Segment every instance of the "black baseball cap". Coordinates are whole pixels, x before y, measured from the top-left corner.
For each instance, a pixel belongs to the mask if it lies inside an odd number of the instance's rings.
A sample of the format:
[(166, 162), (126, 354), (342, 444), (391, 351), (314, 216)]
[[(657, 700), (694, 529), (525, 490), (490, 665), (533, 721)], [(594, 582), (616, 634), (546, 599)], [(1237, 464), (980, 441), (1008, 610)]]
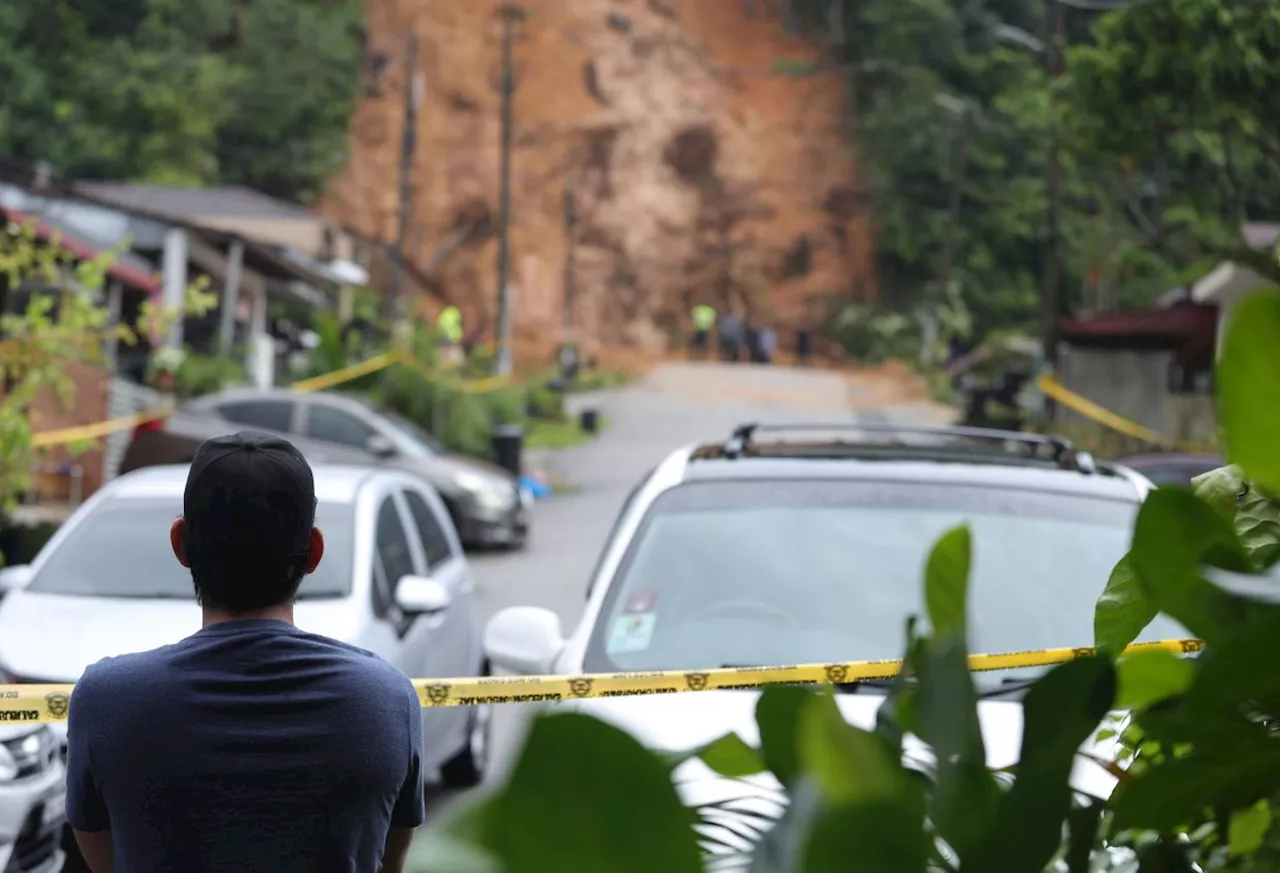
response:
[(252, 565), (282, 567), (306, 561), (315, 518), (316, 502), (313, 473), (303, 455), (287, 440), (263, 432), (245, 431), (206, 440), (198, 449), (191, 464), (184, 493), (185, 545), (193, 570), (197, 564), (228, 569)]

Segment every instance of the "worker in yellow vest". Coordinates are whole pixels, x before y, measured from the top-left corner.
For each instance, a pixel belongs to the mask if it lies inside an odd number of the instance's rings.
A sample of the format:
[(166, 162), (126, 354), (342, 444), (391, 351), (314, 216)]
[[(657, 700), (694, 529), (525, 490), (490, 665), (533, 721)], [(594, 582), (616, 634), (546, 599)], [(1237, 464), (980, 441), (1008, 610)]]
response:
[(700, 303), (693, 307), (691, 315), (694, 331), (691, 348), (694, 357), (705, 357), (709, 354), (711, 332), (715, 326), (717, 315), (716, 310), (708, 304)]
[(461, 312), (456, 306), (447, 305), (440, 312), (436, 321), (436, 337), (437, 359), (440, 365), (448, 367), (457, 367), (462, 361), (463, 322)]

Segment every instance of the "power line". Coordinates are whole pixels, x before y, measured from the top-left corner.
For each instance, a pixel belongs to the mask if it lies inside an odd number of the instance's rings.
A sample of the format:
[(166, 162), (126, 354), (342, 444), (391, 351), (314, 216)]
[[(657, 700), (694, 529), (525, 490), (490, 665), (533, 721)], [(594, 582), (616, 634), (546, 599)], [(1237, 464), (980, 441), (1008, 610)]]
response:
[(513, 4), (507, 3), (502, 6), (502, 78), (499, 219), (499, 238), (497, 272), (498, 287), (497, 350), (496, 373), (500, 376), (510, 375), (512, 364), (509, 342), (511, 329), (509, 290), (509, 235), (511, 220), (511, 166), (514, 83), (513, 43), (515, 26), (520, 14)]

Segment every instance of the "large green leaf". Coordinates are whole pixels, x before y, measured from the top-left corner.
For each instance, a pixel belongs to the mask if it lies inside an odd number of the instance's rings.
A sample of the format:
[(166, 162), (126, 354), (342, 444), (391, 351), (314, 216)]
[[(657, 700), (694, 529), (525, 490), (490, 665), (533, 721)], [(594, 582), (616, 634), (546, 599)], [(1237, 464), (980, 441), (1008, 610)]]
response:
[(1198, 660), (1198, 670), (1189, 694), (1188, 704), (1207, 719), (1222, 711), (1260, 713), (1280, 719), (1280, 672), (1275, 667), (1280, 661), (1280, 607), (1255, 605), (1255, 614), (1249, 622), (1237, 629), (1230, 639), (1205, 651)]
[(1264, 798), (1248, 808), (1235, 811), (1230, 817), (1228, 843), (1232, 855), (1245, 855), (1256, 851), (1263, 845), (1264, 839), (1272, 823), (1271, 801)]
[(804, 774), (818, 787), (824, 799), (833, 804), (873, 803), (883, 799), (895, 797), (909, 778), (904, 772), (899, 759), (893, 756), (884, 740), (872, 734), (853, 727), (844, 720), (831, 693), (811, 694), (801, 715), (799, 737), (799, 757)]
[(1217, 369), (1216, 390), (1220, 424), (1228, 458), (1242, 467), (1248, 480), (1258, 483), (1273, 493), (1280, 493), (1280, 396), (1280, 301), (1280, 294), (1266, 291), (1253, 294), (1237, 304), (1229, 323)]
[(1098, 655), (1071, 661), (1053, 669), (1032, 686), (1024, 699), (1024, 727), (1016, 780), (1012, 789), (1000, 798), (996, 824), (979, 851), (965, 858), (962, 871), (1000, 870), (1004, 873), (1039, 873), (1060, 849), (1064, 823), (1071, 809), (1070, 776), (1079, 748), (1093, 733), (1113, 704), (1116, 690), (1116, 674), (1109, 658)]
[(1167, 487), (1152, 492), (1145, 500), (1137, 517), (1130, 558), (1131, 565), (1146, 595), (1159, 610), (1171, 616), (1209, 644), (1225, 639), (1249, 612), (1247, 603), (1223, 591), (1202, 578), (1202, 565), (1211, 564), (1234, 572), (1249, 573), (1251, 566), (1229, 521), (1187, 489)]
[(772, 686), (764, 689), (756, 704), (756, 719), (761, 739), (760, 752), (767, 767), (784, 786), (790, 786), (801, 771), (798, 754), (800, 717), (812, 692), (800, 687), (790, 686)]
[(967, 661), (966, 632), (966, 600), (970, 554), (970, 536), (967, 526), (949, 531), (938, 540), (928, 560), (925, 583), (925, 595), (934, 632), (912, 655), (918, 684), (909, 699), (910, 715), (919, 736), (932, 747), (937, 761), (936, 783), (931, 802), (930, 816), (940, 836), (963, 857), (981, 842), (994, 820), (1000, 790), (986, 766), (986, 756), (977, 709), (977, 695)]
[(666, 763), (624, 731), (603, 722), (574, 712), (540, 716), (532, 725), (524, 748), (507, 785), (495, 797), (484, 830), (484, 847), (503, 862), (506, 873), (530, 873), (553, 870), (605, 870), (615, 873), (661, 870), (665, 873), (701, 873), (700, 852), (692, 826), (695, 816), (683, 805), (672, 783)]
[(1280, 559), (1280, 503), (1256, 485), (1247, 485), (1239, 466), (1234, 464), (1210, 471), (1195, 478), (1192, 483), (1195, 494), (1225, 517), (1231, 520), (1244, 551), (1256, 568), (1268, 568)]
[(915, 689), (907, 680), (911, 665), (923, 657), (925, 641), (918, 637), (915, 629), (917, 620), (915, 616), (909, 616), (905, 623), (906, 644), (901, 668), (895, 681), (890, 687), (883, 703), (876, 711), (875, 733), (889, 745), (896, 755), (901, 756), (904, 738), (909, 733), (919, 733), (918, 720), (915, 708)]
[(930, 816), (940, 835), (963, 857), (981, 843), (994, 821), (1000, 791), (986, 764), (985, 746), (977, 713), (977, 699), (963, 641), (957, 634), (947, 638), (929, 640), (922, 656), (915, 665), (919, 679), (912, 701), (921, 736), (933, 749), (937, 762), (936, 785), (932, 797)]
[(899, 758), (882, 738), (847, 724), (830, 694), (814, 694), (801, 715), (799, 755), (805, 776), (818, 790), (823, 802), (813, 819), (798, 869), (810, 873), (844, 873), (855, 856), (857, 870), (873, 873), (924, 873), (929, 849), (924, 833), (925, 803), (922, 784), (903, 768)]
[(1195, 494), (1229, 520), (1234, 516), (1238, 499), (1244, 484), (1243, 475), (1238, 465), (1227, 465), (1207, 472), (1192, 479), (1192, 487)]
[(1246, 553), (1255, 567), (1261, 569), (1268, 568), (1280, 561), (1280, 504), (1266, 495), (1258, 487), (1251, 487), (1240, 500), (1234, 516), (1234, 527)]
[(1117, 563), (1110, 576), (1107, 584), (1095, 607), (1094, 624), (1095, 645), (1101, 650), (1112, 655), (1117, 654), (1136, 639), (1142, 631), (1157, 616), (1157, 610), (1153, 602), (1146, 595), (1133, 570), (1131, 556), (1127, 554)]
[(760, 839), (753, 852), (747, 873), (805, 873), (803, 866), (805, 846), (814, 823), (826, 808), (820, 792), (812, 781), (798, 777), (789, 789), (789, 803), (780, 821)]
[(503, 873), (504, 869), (499, 861), (479, 847), (446, 833), (439, 833), (428, 830), (416, 840), (406, 866), (410, 873)]
[(1257, 719), (1258, 713), (1274, 716), (1280, 711), (1280, 679), (1274, 668), (1280, 648), (1280, 609), (1253, 604), (1250, 616), (1219, 644), (1208, 647), (1197, 661), (1194, 682), (1183, 695), (1137, 713), (1141, 730), (1167, 748), (1190, 743), (1195, 747), (1189, 755), (1158, 762), (1118, 792), (1116, 799), (1116, 828), (1134, 826), (1167, 830), (1194, 821), (1205, 808), (1236, 810), (1275, 793), (1280, 762), (1280, 744), (1273, 730)]
[(1121, 659), (1117, 666), (1120, 687), (1116, 706), (1123, 709), (1140, 708), (1181, 693), (1191, 685), (1194, 675), (1194, 669), (1191, 662), (1166, 651), (1153, 650), (1139, 652)]
[(929, 847), (924, 828), (925, 803), (922, 788), (913, 784), (913, 793), (893, 801), (825, 808), (815, 817), (803, 849), (802, 862), (796, 873), (848, 873), (851, 869), (863, 873), (926, 873)]
[(971, 559), (971, 532), (967, 526), (960, 526), (947, 531), (937, 540), (928, 557), (925, 572), (925, 600), (933, 635), (938, 637), (957, 632), (964, 633), (967, 593)]
[(1143, 772), (1117, 790), (1114, 803), (1113, 829), (1117, 832), (1131, 828), (1142, 828), (1167, 832), (1193, 822), (1208, 809), (1240, 809), (1270, 795), (1275, 791), (1276, 775), (1280, 770), (1280, 742), (1270, 738), (1263, 742), (1233, 742), (1230, 736), (1220, 736), (1212, 746), (1183, 756), (1169, 759)]
[(410, 873), (504, 873), (504, 868), (499, 859), (485, 848), (485, 835), (493, 807), (492, 798), (484, 797), (464, 804), (448, 812), (442, 819), (427, 826), (415, 840), (407, 864)]
[(759, 773), (765, 769), (758, 752), (744, 741), (735, 733), (729, 733), (708, 744), (697, 751), (696, 755), (713, 771), (729, 778), (738, 778)]

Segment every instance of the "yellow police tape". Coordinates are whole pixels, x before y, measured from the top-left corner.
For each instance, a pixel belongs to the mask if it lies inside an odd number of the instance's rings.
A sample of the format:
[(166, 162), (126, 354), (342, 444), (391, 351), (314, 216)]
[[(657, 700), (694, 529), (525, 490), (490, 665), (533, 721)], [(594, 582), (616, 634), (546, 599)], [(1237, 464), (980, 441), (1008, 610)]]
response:
[(1050, 375), (1045, 374), (1037, 378), (1037, 385), (1042, 393), (1082, 415), (1094, 421), (1119, 432), (1153, 444), (1162, 446), (1173, 445), (1174, 441), (1157, 432), (1129, 420), (1064, 387)]
[[(136, 427), (142, 423), (166, 417), (175, 410), (171, 403), (132, 415), (95, 423), (41, 432), (32, 435), (32, 445), (38, 449), (93, 440)], [(414, 366), (425, 378), (433, 378), (429, 371), (412, 357), (398, 353), (386, 353), (329, 373), (302, 380), (291, 385), (292, 390), (306, 393), (328, 389), (376, 372), (398, 363)], [(484, 393), (507, 382), (505, 375), (467, 382), (463, 381), (456, 387), (469, 393)]]
[[(664, 671), (607, 673), (576, 676), (526, 676), (412, 680), (424, 707), (461, 706), (567, 700), (721, 690), (753, 689), (774, 685), (823, 685), (894, 677), (903, 665), (899, 659), (784, 666), (709, 669), (701, 671)], [(22, 684), (0, 686), (0, 723), (65, 722), (74, 685)], [(975, 672), (1036, 667), (1058, 664), (1095, 654), (1094, 647), (1080, 647), (969, 656), (969, 668)], [(1125, 648), (1124, 655), (1153, 650), (1189, 655), (1203, 650), (1200, 640), (1186, 639), (1138, 643)]]

